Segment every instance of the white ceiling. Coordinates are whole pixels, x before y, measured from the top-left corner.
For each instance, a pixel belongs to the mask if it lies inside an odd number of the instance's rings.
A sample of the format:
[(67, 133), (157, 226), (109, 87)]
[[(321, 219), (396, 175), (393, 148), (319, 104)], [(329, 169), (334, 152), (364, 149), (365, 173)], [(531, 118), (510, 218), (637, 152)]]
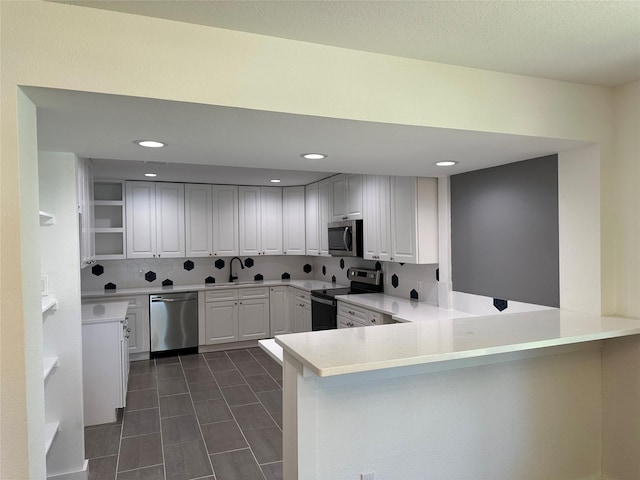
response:
[[(43, 150), (73, 152), (82, 157), (96, 159), (95, 176), (119, 179), (144, 179), (143, 173), (151, 171), (158, 174), (155, 180), (189, 182), (268, 185), (271, 178), (280, 178), (282, 186), (308, 184), (337, 172), (429, 176), (449, 175), (542, 156), (582, 146), (583, 142), (536, 137), (389, 124), (297, 115), (235, 108), (33, 87), (24, 89), (37, 106), (39, 148)], [(137, 146), (133, 141), (148, 138), (165, 141), (168, 147), (160, 149), (148, 149)], [(307, 152), (321, 152), (329, 156), (318, 161), (304, 160), (300, 155)], [(457, 160), (459, 164), (446, 170), (433, 164), (440, 160)]]
[(272, 1), (223, 1), (219, 0), (143, 1), (71, 1), (61, 0), (66, 3), (180, 21), (340, 47), (497, 71), (604, 86), (616, 86), (640, 79), (640, 2), (636, 0), (624, 1), (524, 1), (381, 1), (304, 0)]

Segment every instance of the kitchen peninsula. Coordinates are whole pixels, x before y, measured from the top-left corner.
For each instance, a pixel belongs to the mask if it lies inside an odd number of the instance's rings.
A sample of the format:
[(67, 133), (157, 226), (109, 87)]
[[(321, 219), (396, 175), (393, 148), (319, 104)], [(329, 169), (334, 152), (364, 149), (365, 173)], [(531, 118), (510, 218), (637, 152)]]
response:
[(284, 372), (284, 478), (327, 479), (358, 478), (359, 474), (375, 472), (375, 478), (595, 478), (600, 470), (603, 424), (607, 416), (608, 371), (618, 369), (627, 349), (640, 342), (640, 321), (550, 309), (542, 311), (502, 315), (432, 320), (412, 323), (277, 336), (275, 342), (283, 348)]

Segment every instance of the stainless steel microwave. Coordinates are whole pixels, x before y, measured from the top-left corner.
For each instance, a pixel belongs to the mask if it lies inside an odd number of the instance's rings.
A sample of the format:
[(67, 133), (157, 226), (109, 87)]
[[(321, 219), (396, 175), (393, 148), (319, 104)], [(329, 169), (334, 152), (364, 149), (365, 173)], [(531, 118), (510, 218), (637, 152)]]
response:
[(363, 257), (363, 220), (345, 220), (341, 221), (328, 223), (328, 233), (329, 253), (333, 256), (344, 256)]

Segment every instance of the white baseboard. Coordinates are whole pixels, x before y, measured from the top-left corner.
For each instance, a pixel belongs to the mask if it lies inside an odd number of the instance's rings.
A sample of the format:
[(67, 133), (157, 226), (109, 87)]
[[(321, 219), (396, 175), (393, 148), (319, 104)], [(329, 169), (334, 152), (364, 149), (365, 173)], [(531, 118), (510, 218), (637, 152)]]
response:
[(60, 474), (50, 475), (46, 476), (48, 480), (88, 480), (88, 460), (85, 459), (81, 470), (64, 473)]

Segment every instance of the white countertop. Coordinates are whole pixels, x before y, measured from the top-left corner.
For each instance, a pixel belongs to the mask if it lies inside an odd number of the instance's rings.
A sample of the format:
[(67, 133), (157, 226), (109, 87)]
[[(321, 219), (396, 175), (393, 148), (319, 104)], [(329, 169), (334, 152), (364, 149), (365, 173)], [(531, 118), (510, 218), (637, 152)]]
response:
[(349, 303), (382, 313), (391, 315), (392, 319), (401, 322), (416, 322), (436, 320), (443, 320), (466, 317), (472, 317), (475, 315), (459, 311), (440, 308), (423, 302), (418, 302), (414, 300), (405, 299), (379, 293), (373, 293), (371, 294), (341, 295), (336, 297), (340, 301)]
[(318, 289), (336, 288), (346, 286), (341, 284), (332, 284), (331, 282), (315, 280), (279, 280), (268, 280), (249, 282), (210, 284), (177, 285), (165, 287), (159, 286), (125, 288), (110, 290), (82, 291), (81, 297), (103, 297), (129, 295), (135, 295), (154, 294), (170, 292), (203, 291), (216, 290), (235, 288), (244, 288), (280, 286), (291, 286), (303, 289), (308, 291)]
[(124, 301), (119, 302), (89, 303), (81, 305), (81, 312), (82, 324), (102, 323), (111, 322), (119, 322), (125, 319), (128, 306), (128, 302)]
[(321, 331), (276, 336), (276, 343), (320, 377), (447, 361), (586, 342), (623, 336), (640, 334), (640, 320), (615, 317), (603, 317), (554, 309), (541, 311), (480, 317), (440, 318), (409, 323)]

